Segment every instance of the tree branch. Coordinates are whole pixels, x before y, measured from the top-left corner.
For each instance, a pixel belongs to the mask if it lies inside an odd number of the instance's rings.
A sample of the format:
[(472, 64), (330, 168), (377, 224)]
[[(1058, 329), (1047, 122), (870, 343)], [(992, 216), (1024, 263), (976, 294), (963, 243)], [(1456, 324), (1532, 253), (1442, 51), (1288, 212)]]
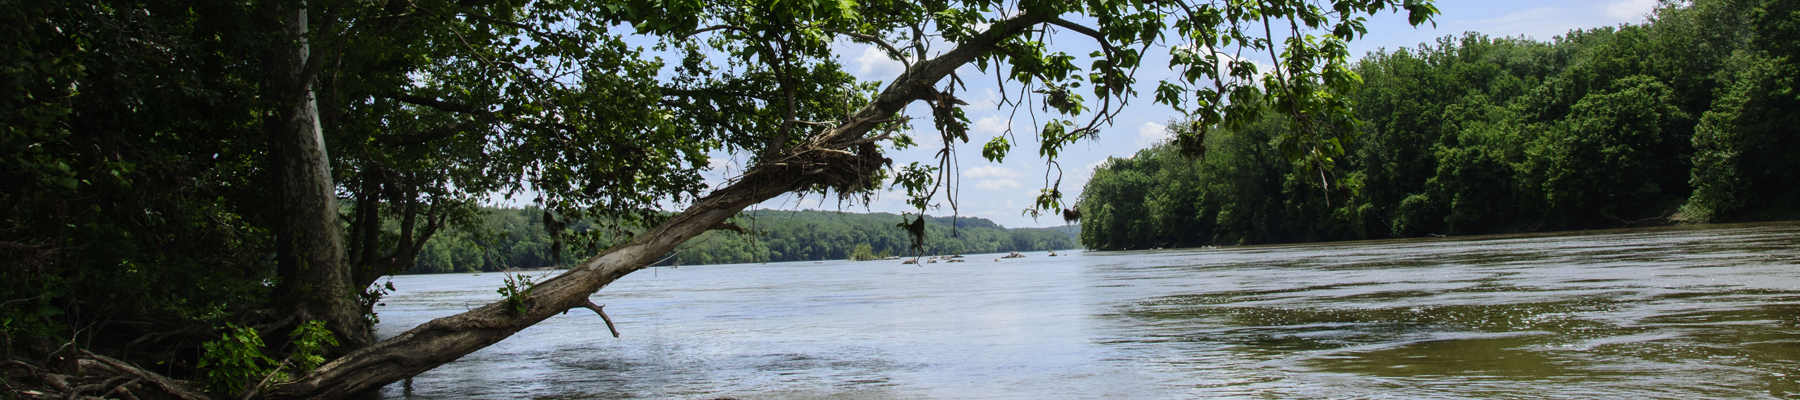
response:
[(1101, 33), (1091, 28), (1071, 22), (1061, 18), (1052, 18), (1047, 21), (1048, 24), (1065, 28), (1070, 30), (1090, 37), (1097, 41), (1101, 46), (1107, 58), (1113, 58), (1116, 51), (1108, 39)]
[(440, 126), (416, 133), (387, 136), (380, 139), (382, 144), (400, 147), (411, 147), (454, 136), (480, 124), (474, 121), (465, 121), (449, 125)]
[(90, 352), (86, 350), (81, 350), (85, 355), (93, 359), (118, 370), (150, 381), (167, 393), (181, 399), (188, 400), (205, 400), (209, 398), (191, 390), (184, 386), (158, 374), (147, 372), (127, 364), (122, 361)]
[(433, 108), (443, 111), (467, 114), (488, 115), (493, 113), (486, 110), (463, 104), (444, 101), (434, 97), (427, 97), (402, 94), (391, 94), (389, 95), (382, 95), (381, 97), (411, 104)]
[(620, 334), (614, 323), (607, 314), (603, 310), (604, 305), (597, 305), (591, 301), (586, 301), (579, 306), (596, 312), (601, 317), (607, 326), (613, 337), (618, 338)]
[(524, 24), (499, 19), (488, 16), (466, 11), (462, 11), (457, 14), (473, 19), (492, 24), (511, 27), (525, 31), (541, 37), (552, 38), (565, 41), (579, 42), (578, 38), (562, 34), (545, 32)]
[(749, 31), (745, 28), (732, 25), (720, 24), (699, 29), (682, 34), (676, 35), (676, 39), (684, 40), (691, 37), (702, 33), (719, 30), (732, 30), (747, 33)]

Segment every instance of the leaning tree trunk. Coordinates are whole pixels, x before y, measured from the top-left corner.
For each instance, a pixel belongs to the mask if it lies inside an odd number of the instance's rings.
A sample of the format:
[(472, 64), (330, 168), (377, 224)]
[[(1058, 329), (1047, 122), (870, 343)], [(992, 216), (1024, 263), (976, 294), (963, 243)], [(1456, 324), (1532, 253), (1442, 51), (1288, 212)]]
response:
[(576, 307), (600, 311), (588, 298), (603, 287), (628, 274), (644, 268), (688, 240), (708, 230), (731, 227), (723, 222), (750, 206), (792, 191), (824, 184), (842, 192), (872, 188), (871, 176), (888, 162), (867, 134), (915, 100), (936, 99), (933, 84), (960, 66), (993, 49), (1000, 42), (1046, 20), (1042, 15), (1024, 15), (992, 26), (985, 32), (936, 59), (921, 61), (843, 123), (811, 137), (780, 155), (765, 159), (735, 183), (715, 191), (658, 226), (581, 263), (561, 275), (537, 284), (528, 292), (523, 313), (515, 311), (503, 300), (460, 314), (432, 320), (396, 336), (331, 361), (301, 379), (275, 388), (268, 398), (337, 398), (378, 388), (431, 369), (498, 342), (527, 327)]
[(310, 51), (307, 41), (308, 19), (306, 6), (301, 2), (274, 8), (272, 21), (280, 26), (281, 39), (291, 44), (285, 50), (269, 55), (265, 62), (266, 92), (274, 107), (264, 125), (270, 147), (276, 199), (278, 273), (281, 279), (276, 295), (279, 305), (303, 320), (321, 320), (343, 340), (333, 353), (342, 354), (373, 343), (372, 332), (358, 305), (359, 287), (352, 286), (341, 230), (338, 204), (312, 86), (317, 77), (317, 66), (309, 65)]

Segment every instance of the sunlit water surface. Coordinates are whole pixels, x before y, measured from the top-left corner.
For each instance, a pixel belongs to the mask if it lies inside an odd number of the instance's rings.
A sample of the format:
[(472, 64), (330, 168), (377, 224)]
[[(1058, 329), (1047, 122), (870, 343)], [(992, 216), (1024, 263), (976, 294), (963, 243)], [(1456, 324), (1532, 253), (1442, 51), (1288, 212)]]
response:
[[(994, 261), (998, 255), (972, 255), (967, 263), (903, 265), (896, 261), (835, 261), (657, 268), (633, 274), (594, 295), (618, 324), (622, 338), (611, 338), (600, 318), (581, 308), (525, 330), (510, 339), (382, 391), (387, 398), (579, 398), (900, 399), (929, 398), (1016, 399), (1143, 398), (1800, 398), (1800, 224), (1763, 224), (1531, 235), (1124, 252), (1092, 252)], [(380, 336), (499, 299), (500, 273), (394, 277), (397, 289), (380, 309)]]

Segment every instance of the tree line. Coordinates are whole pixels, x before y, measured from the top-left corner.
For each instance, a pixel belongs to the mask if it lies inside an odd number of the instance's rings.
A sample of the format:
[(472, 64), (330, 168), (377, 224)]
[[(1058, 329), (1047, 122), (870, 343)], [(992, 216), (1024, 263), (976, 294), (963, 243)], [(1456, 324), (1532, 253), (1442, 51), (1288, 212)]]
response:
[[(1006, 228), (987, 219), (971, 217), (926, 217), (928, 234), (918, 250), (905, 230), (896, 226), (904, 217), (890, 213), (851, 213), (828, 211), (749, 210), (735, 222), (743, 231), (718, 230), (704, 233), (662, 258), (659, 265), (683, 265), (851, 259), (862, 251), (864, 257), (1042, 251), (1077, 248), (1076, 237), (1069, 228)], [(405, 273), (469, 272), (559, 268), (579, 260), (579, 252), (572, 247), (559, 247), (542, 222), (543, 209), (529, 207), (484, 209), (475, 226), (450, 228), (424, 243), (416, 264)], [(577, 221), (570, 229), (577, 231), (598, 230), (600, 226)], [(616, 241), (616, 235), (601, 235), (603, 241)]]
[[(1239, 128), (1207, 131), (1201, 156), (1182, 153), (1173, 142), (1141, 151), (1130, 158), (1112, 158), (1097, 169), (1078, 200), (1084, 247), (1104, 249), (1311, 241), (1641, 226), (1647, 224), (1745, 221), (1800, 218), (1800, 95), (1800, 31), (1795, 2), (1734, 0), (1663, 4), (1646, 23), (1573, 31), (1546, 41), (1469, 33), (1407, 48), (1372, 53), (1352, 66), (1365, 82), (1352, 96), (1360, 121), (1340, 157), (1322, 160), (1291, 156), (1282, 141), (1296, 125), (1283, 118), (1266, 118)], [(1172, 121), (1171, 131), (1194, 130), (1190, 121)]]

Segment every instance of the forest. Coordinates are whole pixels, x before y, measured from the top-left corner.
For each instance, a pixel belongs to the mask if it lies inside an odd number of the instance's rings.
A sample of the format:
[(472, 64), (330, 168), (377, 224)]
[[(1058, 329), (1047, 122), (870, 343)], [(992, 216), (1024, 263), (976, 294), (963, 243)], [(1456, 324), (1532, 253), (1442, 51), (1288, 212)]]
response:
[[(1266, 118), (1237, 129), (1214, 130), (1205, 135), (1203, 155), (1186, 154), (1171, 142), (1103, 163), (1085, 187), (1078, 202), (1082, 225), (1081, 244), (1094, 250), (1316, 241), (1607, 228), (1678, 223), (1730, 222), (1800, 218), (1800, 80), (1800, 25), (1795, 22), (1797, 3), (1722, 1), (1663, 6), (1645, 23), (1574, 31), (1548, 40), (1468, 34), (1369, 55), (1352, 65), (1364, 82), (1351, 96), (1359, 120), (1352, 140), (1343, 143), (1344, 156), (1322, 162), (1287, 155), (1281, 141), (1294, 126), (1284, 118)], [(1194, 129), (1191, 121), (1171, 121), (1170, 130)]]
[[(903, 216), (889, 213), (854, 213), (808, 210), (758, 210), (749, 210), (736, 222), (747, 231), (708, 231), (662, 258), (658, 265), (683, 265), (849, 259), (862, 247), (868, 256), (937, 255), (1057, 250), (1077, 248), (1073, 227), (1008, 229), (987, 219), (968, 217), (927, 217), (927, 235), (920, 253), (911, 249), (913, 242), (902, 228), (896, 226)], [(554, 268), (579, 258), (572, 248), (558, 248), (541, 221), (542, 210), (530, 206), (523, 208), (484, 208), (480, 224), (467, 228), (450, 228), (426, 241), (415, 266), (404, 273), (470, 272)], [(594, 225), (577, 221), (569, 227), (577, 231), (594, 229)], [(552, 249), (560, 249), (564, 254), (551, 254)]]

